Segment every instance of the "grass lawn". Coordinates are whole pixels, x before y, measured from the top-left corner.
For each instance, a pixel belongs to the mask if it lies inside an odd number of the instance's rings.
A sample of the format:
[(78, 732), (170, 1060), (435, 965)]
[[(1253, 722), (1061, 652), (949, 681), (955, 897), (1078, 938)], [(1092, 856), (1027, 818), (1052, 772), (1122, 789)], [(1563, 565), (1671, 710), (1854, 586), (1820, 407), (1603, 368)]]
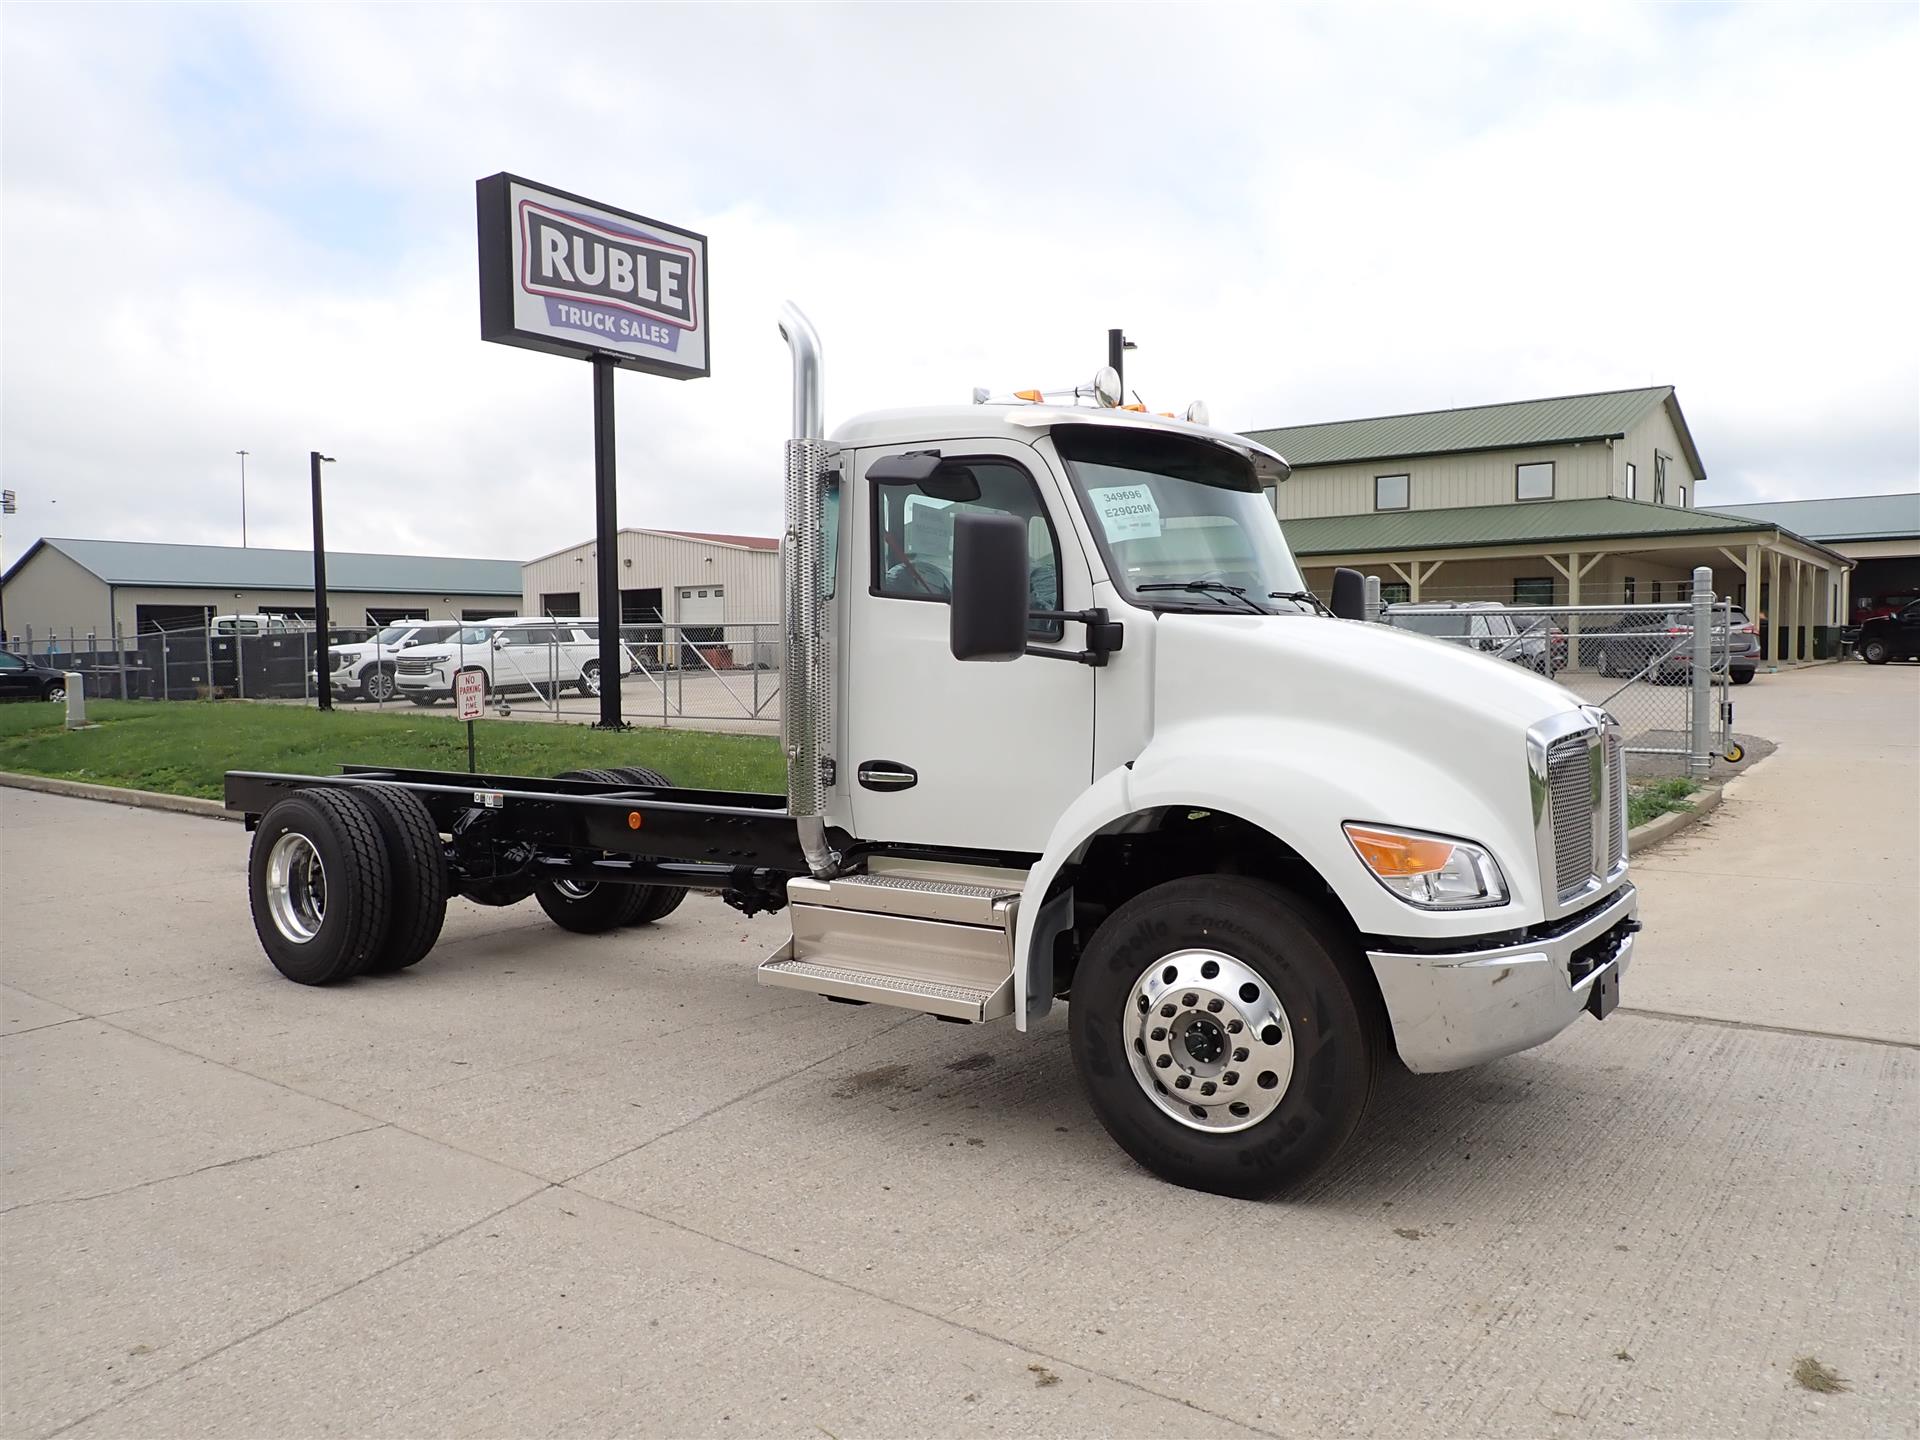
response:
[(1658, 781), (1630, 788), (1628, 798), (1628, 827), (1636, 827), (1666, 813), (1694, 808), (1689, 797), (1701, 788), (1692, 780), (1677, 778)]
[[(242, 702), (87, 702), (88, 717), (99, 727), (74, 733), (62, 729), (63, 706), (25, 702), (0, 706), (0, 770), (220, 799), (226, 770), (251, 770), (326, 775), (347, 762), (427, 769), (466, 770), (466, 726), (440, 717), (335, 712)], [(488, 719), (476, 722), (476, 756), (481, 771), (549, 776), (568, 769), (635, 765), (651, 768), (688, 787), (776, 793), (786, 788), (779, 743), (771, 737), (640, 729), (617, 735), (575, 725)]]

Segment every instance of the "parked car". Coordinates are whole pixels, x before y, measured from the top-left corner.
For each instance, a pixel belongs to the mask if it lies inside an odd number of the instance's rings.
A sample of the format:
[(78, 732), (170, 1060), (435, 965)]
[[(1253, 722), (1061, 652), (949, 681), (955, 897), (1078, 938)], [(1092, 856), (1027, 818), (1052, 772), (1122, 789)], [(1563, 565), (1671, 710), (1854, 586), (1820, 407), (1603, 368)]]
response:
[(1898, 591), (1880, 595), (1861, 595), (1854, 598), (1850, 618), (1852, 626), (1860, 626), (1877, 617), (1897, 615), (1920, 599), (1920, 591)]
[(1546, 627), (1527, 624), (1519, 625), (1494, 602), (1450, 601), (1446, 602), (1402, 602), (1385, 607), (1381, 617), (1386, 624), (1424, 634), (1523, 665), (1545, 674), (1550, 652), (1562, 669), (1565, 662), (1564, 637)]
[[(1656, 684), (1683, 681), (1691, 672), (1693, 655), (1692, 626), (1673, 611), (1646, 611), (1630, 614), (1593, 634), (1581, 636), (1582, 649), (1603, 675), (1613, 677), (1643, 677)], [(1749, 684), (1757, 670), (1761, 648), (1758, 629), (1742, 609), (1731, 609), (1728, 634), (1721, 634), (1716, 624), (1712, 638), (1714, 670), (1726, 669), (1733, 684)]]
[(338, 695), (382, 703), (395, 698), (397, 688), (395, 678), (397, 660), (403, 652), (428, 644), (444, 644), (466, 627), (462, 621), (404, 621), (385, 627), (367, 641), (330, 646), (330, 688)]
[(1880, 614), (1861, 625), (1856, 642), (1857, 652), (1870, 664), (1885, 664), (1891, 660), (1920, 658), (1920, 600), (1912, 600), (1896, 614)]
[(0, 700), (39, 700), (62, 701), (66, 698), (67, 677), (65, 671), (35, 663), (30, 659), (8, 652), (0, 652)]
[[(562, 689), (575, 688), (583, 695), (598, 696), (601, 681), (597, 621), (577, 618), (512, 617), (463, 626), (443, 644), (418, 646), (394, 662), (397, 690), (416, 705), (429, 706), (452, 695), (456, 673), (478, 670), (489, 695), (531, 691), (545, 700)], [(622, 651), (622, 674), (633, 668)]]

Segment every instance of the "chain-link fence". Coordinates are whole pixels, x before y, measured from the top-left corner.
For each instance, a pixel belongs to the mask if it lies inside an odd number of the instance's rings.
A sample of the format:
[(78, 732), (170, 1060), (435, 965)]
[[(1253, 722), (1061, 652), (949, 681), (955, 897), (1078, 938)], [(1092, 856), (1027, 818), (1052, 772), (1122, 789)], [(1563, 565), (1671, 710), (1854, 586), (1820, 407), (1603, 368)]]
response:
[(1694, 596), (1665, 603), (1590, 605), (1511, 605), (1494, 601), (1452, 599), (1381, 603), (1375, 579), (1369, 577), (1369, 613), (1381, 622), (1530, 668), (1612, 714), (1619, 721), (1628, 753), (1685, 757), (1690, 772), (1704, 777), (1713, 753), (1727, 753), (1733, 745), (1730, 686), (1750, 682), (1761, 660), (1758, 627), (1731, 602), (1714, 600), (1704, 588)]
[[(328, 689), (341, 708), (395, 709), (452, 715), (453, 676), (464, 669), (480, 672), (492, 712), (517, 718), (590, 723), (600, 718), (599, 627), (594, 622), (555, 617), (524, 623), (401, 622), (383, 628), (335, 626), (328, 631)], [(117, 637), (111, 629), (60, 633), (26, 627), (4, 646), (37, 664), (79, 673), (88, 697), (164, 701), (235, 699), (315, 705), (320, 638), (309, 624), (278, 619), (266, 624), (245, 620)], [(622, 715), (633, 723), (778, 733), (781, 713), (781, 626), (775, 622), (698, 625), (650, 623), (621, 626), (620, 685)]]

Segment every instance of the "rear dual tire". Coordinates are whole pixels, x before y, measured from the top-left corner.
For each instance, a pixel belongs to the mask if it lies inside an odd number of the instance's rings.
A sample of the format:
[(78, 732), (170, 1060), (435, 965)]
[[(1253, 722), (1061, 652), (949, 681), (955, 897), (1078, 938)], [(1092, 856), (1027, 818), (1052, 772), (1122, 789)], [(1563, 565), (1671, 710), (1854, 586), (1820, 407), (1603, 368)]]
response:
[(383, 786), (356, 790), (313, 787), (295, 792), (267, 810), (255, 832), (249, 863), (249, 897), (256, 932), (271, 962), (286, 978), (308, 985), (329, 985), (361, 973), (385, 972), (409, 966), (425, 955), (439, 935), (446, 899), (445, 861), (433, 821), (417, 797)]
[[(678, 907), (685, 894), (684, 888), (565, 880), (539, 882), (533, 894), (553, 922), (575, 933), (596, 934), (628, 926), (653, 923)], [(670, 787), (671, 782), (657, 772), (636, 767), (611, 770), (580, 770), (566, 772), (556, 778), (581, 780), (610, 785), (636, 785)]]

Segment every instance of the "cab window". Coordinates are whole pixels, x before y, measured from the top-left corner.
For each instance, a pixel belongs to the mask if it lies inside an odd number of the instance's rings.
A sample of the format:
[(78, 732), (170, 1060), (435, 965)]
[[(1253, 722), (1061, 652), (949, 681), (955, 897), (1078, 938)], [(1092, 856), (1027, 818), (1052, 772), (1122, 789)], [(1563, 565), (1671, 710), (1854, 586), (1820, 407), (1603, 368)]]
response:
[[(1017, 516), (1026, 523), (1029, 555), (1029, 606), (1037, 611), (1061, 609), (1059, 546), (1033, 478), (1022, 467), (996, 457), (947, 461), (924, 484), (882, 483), (874, 485), (872, 594), (900, 599), (945, 602), (951, 598), (955, 516), (965, 511)], [(1031, 621), (1028, 633), (1037, 639), (1059, 639), (1064, 629), (1060, 621)]]

